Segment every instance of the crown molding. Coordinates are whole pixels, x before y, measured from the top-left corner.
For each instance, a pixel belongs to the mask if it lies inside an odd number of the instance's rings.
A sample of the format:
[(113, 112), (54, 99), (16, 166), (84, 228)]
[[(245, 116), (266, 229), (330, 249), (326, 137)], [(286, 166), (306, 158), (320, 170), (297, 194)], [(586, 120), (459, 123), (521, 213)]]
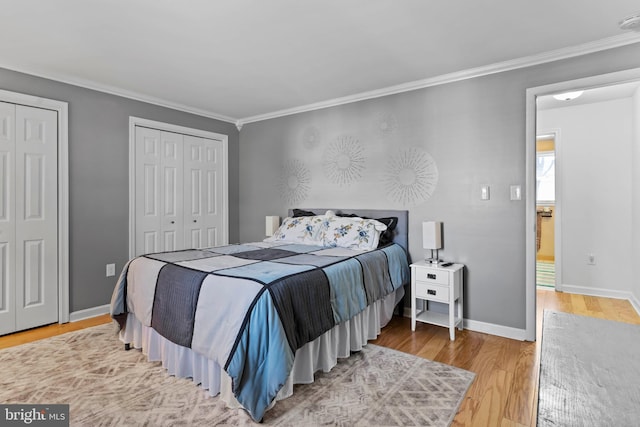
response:
[(592, 42), (533, 55), (516, 59), (451, 73), (356, 94), (269, 113), (248, 117), (238, 120), (240, 127), (244, 124), (321, 109), (357, 102), (425, 88), (498, 73), (537, 65), (584, 55), (640, 42), (640, 33), (626, 33), (621, 35), (611, 37)]
[(43, 72), (37, 71), (0, 63), (0, 67), (9, 70), (29, 75), (59, 82), (121, 97), (154, 105), (218, 120), (231, 123), (237, 126), (239, 121), (235, 118), (182, 104), (173, 102), (159, 98), (150, 96), (137, 92), (127, 90), (113, 86), (100, 84), (95, 82), (62, 74)]
[(239, 119), (213, 112), (123, 89), (61, 74), (40, 72), (4, 64), (0, 64), (2, 68), (30, 75), (60, 82), (138, 101), (218, 120), (234, 124), (239, 132), (244, 124), (255, 122), (357, 102), (459, 81), (541, 64), (588, 54), (632, 44), (640, 42), (640, 35), (636, 31), (623, 34), (571, 47), (559, 49), (539, 54), (428, 78), (319, 102)]

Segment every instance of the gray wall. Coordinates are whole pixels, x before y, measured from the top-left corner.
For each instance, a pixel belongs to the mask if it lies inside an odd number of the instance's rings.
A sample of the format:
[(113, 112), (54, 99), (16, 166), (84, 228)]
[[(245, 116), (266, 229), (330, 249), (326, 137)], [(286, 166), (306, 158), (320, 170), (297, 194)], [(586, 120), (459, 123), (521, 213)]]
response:
[(115, 262), (118, 273), (128, 259), (128, 171), (129, 115), (229, 135), (229, 232), (230, 242), (238, 240), (238, 130), (232, 124), (45, 79), (0, 69), (0, 89), (68, 102), (69, 106), (70, 274), (70, 312), (108, 304), (116, 279), (105, 277), (105, 264)]
[[(525, 94), (527, 88), (632, 68), (640, 67), (640, 45), (636, 44), (603, 52), (356, 103), (259, 122), (246, 124), (240, 133), (240, 196), (239, 203), (240, 241), (263, 239), (265, 215), (285, 215), (289, 207), (343, 206), (350, 208), (408, 208), (410, 222), (409, 253), (415, 261), (425, 256), (421, 245), (421, 223), (425, 220), (438, 220), (444, 223), (444, 247), (440, 258), (466, 263), (465, 304), (465, 319), (520, 329), (525, 329), (525, 201), (509, 201), (509, 187), (513, 184), (525, 185)], [(390, 165), (399, 153), (413, 153), (424, 159), (423, 153), (428, 153), (437, 165), (438, 179), (434, 192), (427, 198), (414, 197), (403, 201), (395, 200), (388, 187)], [(362, 168), (357, 179), (339, 183), (326, 171), (328, 154), (347, 135), (359, 142), (351, 146), (364, 151), (352, 157)], [(304, 191), (294, 191), (282, 180), (293, 174), (305, 183)], [(480, 187), (484, 184), (491, 185), (491, 200), (480, 201)], [(380, 132), (381, 117), (391, 118), (393, 132)], [(309, 134), (318, 135), (319, 141), (309, 142)], [(423, 171), (418, 164), (413, 171)]]

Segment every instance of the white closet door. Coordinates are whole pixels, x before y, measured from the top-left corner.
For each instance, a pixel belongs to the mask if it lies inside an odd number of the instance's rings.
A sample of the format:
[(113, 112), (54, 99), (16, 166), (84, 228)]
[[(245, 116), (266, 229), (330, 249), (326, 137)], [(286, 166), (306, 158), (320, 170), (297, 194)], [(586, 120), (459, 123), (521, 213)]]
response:
[(216, 246), (222, 244), (223, 234), (223, 219), (222, 208), (223, 180), (221, 176), (223, 169), (222, 141), (185, 135), (184, 137), (185, 147), (184, 175), (185, 185), (185, 248), (200, 248)]
[(161, 227), (160, 194), (161, 182), (160, 178), (161, 162), (160, 132), (156, 130), (142, 127), (135, 127), (136, 134), (135, 155), (137, 164), (135, 176), (136, 234), (136, 255), (161, 251)]
[(136, 127), (136, 172), (135, 176), (136, 206), (136, 255), (157, 252), (182, 249), (184, 247), (183, 230), (183, 135), (142, 127)]
[(0, 335), (16, 331), (15, 308), (15, 250), (16, 246), (15, 225), (15, 182), (14, 177), (15, 165), (15, 105), (0, 102)]
[(226, 206), (226, 141), (181, 133), (156, 129), (135, 124), (135, 142), (133, 164), (135, 180), (133, 201), (135, 224), (135, 241), (133, 245), (136, 256), (147, 253), (216, 246), (226, 244), (227, 234), (225, 228)]
[(184, 135), (162, 131), (161, 136), (162, 157), (161, 170), (161, 179), (162, 179), (160, 196), (162, 217), (161, 221), (162, 239), (162, 250), (167, 251), (179, 250), (184, 248), (183, 231), (183, 137)]
[(16, 329), (21, 330), (58, 321), (58, 247), (57, 224), (58, 220), (57, 203), (57, 113), (53, 111), (17, 105), (16, 110), (15, 177), (15, 192), (16, 196), (15, 211), (16, 247)]

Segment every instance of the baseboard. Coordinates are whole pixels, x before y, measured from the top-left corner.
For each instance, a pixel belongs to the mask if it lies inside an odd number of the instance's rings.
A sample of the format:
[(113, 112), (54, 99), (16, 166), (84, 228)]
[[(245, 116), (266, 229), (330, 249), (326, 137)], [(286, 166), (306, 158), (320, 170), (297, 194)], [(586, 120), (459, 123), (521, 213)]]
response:
[(468, 319), (464, 319), (464, 328), (475, 332), (479, 332), (516, 340), (525, 341), (526, 334), (526, 330), (494, 324), (478, 321)]
[(640, 314), (640, 301), (634, 296), (636, 295), (631, 294), (629, 301), (639, 316)]
[[(526, 331), (523, 329), (508, 327), (500, 325), (483, 322), (467, 319), (463, 319), (463, 327), (468, 330), (502, 337), (521, 341), (525, 341)], [(410, 307), (404, 307), (404, 317), (411, 318), (411, 311)]]
[(630, 292), (599, 288), (578, 286), (574, 285), (562, 284), (560, 288), (562, 292), (572, 293), (577, 294), (618, 299), (625, 299), (631, 301), (633, 296)]
[(110, 304), (105, 304), (107, 305), (99, 306), (95, 307), (81, 310), (70, 313), (70, 322), (74, 322), (106, 314), (110, 313)]

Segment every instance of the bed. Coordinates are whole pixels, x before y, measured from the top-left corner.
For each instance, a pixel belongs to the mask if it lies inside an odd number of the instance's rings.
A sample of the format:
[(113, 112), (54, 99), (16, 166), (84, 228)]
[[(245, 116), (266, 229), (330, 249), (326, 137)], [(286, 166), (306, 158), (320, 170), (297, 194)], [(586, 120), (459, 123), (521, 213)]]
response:
[(141, 349), (150, 361), (161, 361), (169, 374), (190, 379), (214, 396), (219, 394), (229, 407), (243, 407), (255, 421), (260, 421), (271, 406), (292, 394), (294, 384), (313, 382), (313, 375), (317, 370), (329, 371), (339, 360), (361, 349), (369, 339), (375, 339), (404, 295), (404, 286), (410, 282), (407, 242), (408, 211), (307, 209), (291, 211), (274, 236), (263, 241), (210, 248), (149, 254), (135, 258), (124, 267), (115, 287), (111, 303), (111, 315), (120, 326), (119, 337), (126, 345)]

